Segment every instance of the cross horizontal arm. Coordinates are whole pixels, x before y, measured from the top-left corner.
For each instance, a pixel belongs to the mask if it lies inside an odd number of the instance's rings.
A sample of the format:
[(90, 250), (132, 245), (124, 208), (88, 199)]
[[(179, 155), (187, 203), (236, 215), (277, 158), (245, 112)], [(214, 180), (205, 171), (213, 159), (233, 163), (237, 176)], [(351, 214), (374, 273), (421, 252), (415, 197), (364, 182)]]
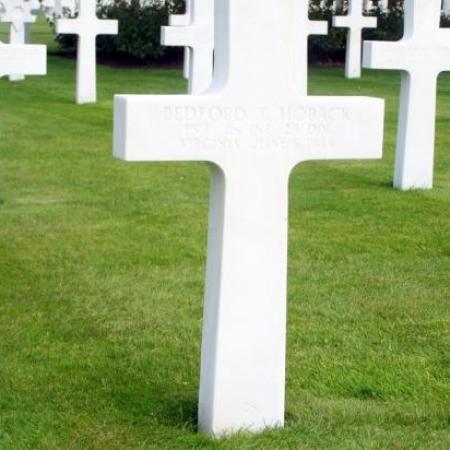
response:
[(339, 28), (349, 28), (353, 29), (360, 28), (358, 29), (371, 28), (376, 28), (378, 22), (376, 17), (365, 16), (361, 16), (354, 18), (350, 16), (334, 16), (333, 19), (333, 26)]
[(290, 102), (280, 103), (281, 106), (260, 107), (239, 102), (224, 102), (220, 95), (210, 94), (193, 98), (185, 96), (116, 96), (115, 104), (114, 155), (128, 161), (210, 161), (223, 167), (231, 160), (247, 157), (277, 159), (282, 155), (291, 167), (303, 161), (318, 159), (380, 158), (382, 150), (383, 111), (384, 105), (382, 100), (363, 97), (301, 97), (301, 104), (295, 98)]
[(190, 23), (190, 17), (186, 14), (174, 14), (169, 16), (169, 26), (188, 26)]
[(75, 19), (59, 19), (56, 21), (55, 32), (58, 34), (74, 34), (78, 35), (82, 31), (82, 27), (80, 26), (80, 22)]
[(24, 24), (28, 24), (35, 23), (37, 18), (37, 16), (30, 15), (28, 16), (24, 16), (20, 18), (12, 16), (13, 15), (0, 15), (0, 22), (5, 23), (10, 23), (14, 26), (16, 27), (21, 26)]
[(189, 26), (163, 26), (161, 29), (161, 44), (165, 46), (183, 46), (194, 47), (198, 49), (204, 47), (208, 48), (211, 47), (213, 41), (212, 32), (212, 28)]
[(114, 35), (118, 33), (118, 20), (101, 20), (97, 18), (94, 18), (89, 20), (73, 19), (58, 19), (56, 22), (56, 34), (69, 34), (80, 35), (84, 34), (99, 35)]
[(412, 73), (416, 71), (423, 71), (438, 74), (443, 71), (450, 70), (450, 33), (448, 33), (449, 41), (439, 46), (437, 42), (433, 42), (423, 45), (415, 44), (413, 40), (407, 39), (401, 41), (393, 42), (370, 41), (364, 42), (363, 53), (363, 64), (364, 68), (391, 70), (403, 70)]
[(45, 75), (47, 71), (47, 49), (45, 45), (15, 45), (1, 44), (0, 42), (0, 77), (12, 74), (37, 75)]
[(161, 26), (161, 44), (164, 46), (193, 46), (195, 39), (195, 32), (192, 27), (170, 26)]
[(312, 35), (327, 35), (328, 33), (328, 22), (326, 21), (310, 20), (308, 21), (309, 27), (309, 34)]

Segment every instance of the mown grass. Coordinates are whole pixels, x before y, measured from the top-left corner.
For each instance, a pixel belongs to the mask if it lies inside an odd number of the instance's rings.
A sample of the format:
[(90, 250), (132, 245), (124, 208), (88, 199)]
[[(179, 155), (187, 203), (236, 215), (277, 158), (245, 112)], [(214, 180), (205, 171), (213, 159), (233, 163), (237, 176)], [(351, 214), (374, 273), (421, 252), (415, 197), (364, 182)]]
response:
[(114, 93), (183, 93), (186, 87), (178, 71), (99, 68), (99, 104), (79, 107), (72, 102), (74, 90), (74, 61), (49, 57), (49, 76), (30, 78), (18, 84), (0, 80), (0, 449), (312, 449), (449, 449), (450, 442), (450, 76), (440, 79), (437, 125), (436, 189), (426, 192), (398, 192), (391, 188), (399, 75), (367, 71), (361, 81), (346, 81), (338, 69), (311, 70), (311, 93), (318, 94), (376, 95), (387, 99), (385, 156), (381, 162), (319, 162), (302, 165), (292, 175), (290, 202), (287, 401), (286, 428), (253, 436), (245, 434), (218, 441), (196, 433), (196, 413), (209, 177), (203, 164), (127, 164), (113, 159), (111, 152), (112, 97)]

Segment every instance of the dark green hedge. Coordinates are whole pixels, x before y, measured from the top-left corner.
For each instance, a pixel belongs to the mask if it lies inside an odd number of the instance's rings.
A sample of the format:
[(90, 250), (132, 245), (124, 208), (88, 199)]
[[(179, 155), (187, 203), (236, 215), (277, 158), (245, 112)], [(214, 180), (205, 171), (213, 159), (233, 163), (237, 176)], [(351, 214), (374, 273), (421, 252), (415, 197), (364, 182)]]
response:
[[(144, 4), (137, 0), (114, 0), (110, 5), (99, 6), (99, 17), (118, 19), (120, 32), (118, 36), (100, 36), (97, 41), (99, 55), (112, 60), (128, 60), (140, 63), (147, 63), (179, 60), (182, 56), (182, 50), (160, 46), (160, 27), (167, 24), (169, 14), (184, 12), (184, 0), (169, 0), (164, 4), (156, 0), (147, 0)], [(328, 5), (323, 10), (318, 7), (320, 0), (310, 0), (310, 18), (316, 20), (325, 20), (330, 23), (330, 30), (328, 36), (311, 36), (309, 46), (309, 55), (312, 63), (326, 63), (341, 62), (345, 59), (346, 30), (331, 27), (331, 23), (333, 12), (331, 6), (332, 0), (328, 0)], [(377, 40), (399, 40), (403, 34), (403, 9), (401, 0), (391, 0), (391, 11), (388, 15), (378, 10), (372, 14), (378, 16), (378, 29), (369, 29), (364, 31), (364, 39)], [(75, 39), (71, 36), (57, 36), (58, 43), (63, 51), (74, 51)], [(443, 24), (449, 26), (449, 18), (443, 18)], [(337, 11), (338, 15), (345, 11)]]
[[(160, 30), (162, 25), (167, 25), (169, 15), (184, 12), (184, 0), (170, 0), (165, 3), (155, 0), (148, 0), (144, 3), (138, 0), (115, 0), (108, 5), (99, 5), (98, 12), (98, 18), (118, 19), (119, 23), (119, 34), (115, 36), (98, 36), (97, 41), (97, 51), (99, 55), (110, 60), (127, 61), (133, 61), (143, 63), (180, 59), (182, 52), (178, 49), (160, 46)], [(68, 35), (56, 35), (60, 50), (66, 53), (75, 53), (76, 37)]]

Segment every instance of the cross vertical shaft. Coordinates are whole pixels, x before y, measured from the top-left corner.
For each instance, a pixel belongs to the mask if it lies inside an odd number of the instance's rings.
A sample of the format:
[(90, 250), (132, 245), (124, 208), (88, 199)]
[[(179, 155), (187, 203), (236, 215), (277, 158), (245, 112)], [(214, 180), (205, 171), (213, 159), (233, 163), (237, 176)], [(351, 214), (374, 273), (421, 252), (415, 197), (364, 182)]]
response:
[(437, 87), (437, 77), (424, 73), (413, 73), (403, 72), (402, 77), (399, 114), (400, 120), (397, 133), (397, 149), (395, 157), (394, 186), (399, 189), (421, 188), (428, 189), (433, 185), (435, 134), (436, 97)]
[(87, 35), (78, 35), (77, 51), (76, 84), (76, 100), (78, 104), (96, 102), (97, 98), (96, 87), (96, 70), (91, 69), (96, 66), (96, 36), (91, 34)]
[[(13, 45), (21, 45), (25, 44), (25, 29), (23, 25), (17, 27), (12, 23), (10, 27), (10, 32), (9, 43)], [(20, 81), (25, 79), (25, 74), (12, 74), (8, 76), (10, 81)]]
[[(257, 163), (250, 158), (239, 163), (239, 167), (230, 167), (224, 172), (216, 166), (212, 168), (212, 183), (208, 254), (208, 268), (205, 301), (199, 407), (199, 426), (205, 432), (219, 434), (226, 430), (230, 432), (244, 429), (259, 431), (266, 427), (282, 426), (284, 422), (286, 304), (284, 300), (286, 292), (288, 190), (288, 168), (281, 163), (270, 165)], [(281, 263), (274, 267), (273, 260)]]
[(346, 55), (346, 62), (345, 71), (346, 77), (350, 79), (355, 78), (361, 78), (361, 55), (362, 41), (361, 30), (352, 30), (350, 29), (347, 34)]

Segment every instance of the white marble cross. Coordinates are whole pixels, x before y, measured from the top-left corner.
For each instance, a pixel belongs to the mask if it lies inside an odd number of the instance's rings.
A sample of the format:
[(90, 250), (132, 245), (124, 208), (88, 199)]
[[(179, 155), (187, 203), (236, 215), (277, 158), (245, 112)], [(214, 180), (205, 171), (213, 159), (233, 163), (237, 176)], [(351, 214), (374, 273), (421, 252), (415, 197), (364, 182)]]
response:
[(346, 77), (351, 79), (361, 77), (362, 43), (362, 31), (366, 28), (377, 28), (377, 18), (365, 16), (363, 13), (363, 4), (362, 0), (349, 0), (349, 7), (348, 14), (343, 16), (337, 16), (333, 17), (333, 26), (339, 28), (348, 28), (346, 51), (346, 65), (345, 69)]
[(61, 34), (73, 34), (78, 35), (77, 54), (76, 102), (80, 104), (83, 103), (96, 103), (96, 36), (106, 34), (113, 35), (118, 33), (118, 20), (102, 20), (97, 18), (96, 11), (96, 0), (80, 0), (78, 17), (75, 19), (57, 19), (56, 24), (56, 33)]
[(7, 76), (12, 74), (39, 75), (45, 75), (47, 70), (47, 50), (45, 45), (20, 45), (4, 44), (0, 42), (0, 77)]
[(402, 40), (394, 42), (364, 42), (364, 67), (375, 69), (403, 70), (400, 104), (394, 183), (395, 187), (403, 190), (414, 189), (431, 189), (433, 185), (437, 83), (438, 75), (444, 71), (450, 71), (450, 29), (440, 28), (440, 0), (405, 0), (405, 32)]
[(188, 74), (189, 85), (188, 92), (192, 94), (202, 93), (210, 87), (212, 81), (213, 71), (214, 39), (214, 0), (191, 0), (189, 3), (189, 11), (187, 11), (184, 25), (182, 24), (183, 20), (175, 20), (175, 26), (172, 19), (170, 26), (161, 27), (161, 44), (167, 46), (184, 46), (189, 48), (189, 76)]
[[(13, 45), (24, 45), (26, 42), (26, 25), (36, 21), (36, 16), (33, 12), (34, 4), (31, 0), (2, 0), (1, 2), (3, 6), (2, 11), (0, 14), (0, 22), (10, 23), (10, 32), (9, 43)], [(10, 73), (9, 77), (10, 81), (19, 81), (24, 80), (25, 74), (19, 72), (17, 73)]]
[[(191, 7), (191, 0), (186, 0), (185, 2), (186, 6), (186, 10), (184, 14), (174, 14), (169, 17), (169, 27), (179, 26), (186, 27), (190, 25), (192, 20), (191, 13), (192, 8)], [(185, 79), (189, 79), (190, 67), (190, 51), (191, 53), (190, 47), (186, 46), (184, 49), (183, 74)]]
[(204, 161), (210, 163), (212, 177), (199, 406), (199, 425), (201, 430), (217, 435), (242, 429), (257, 431), (265, 428), (282, 426), (284, 421), (288, 184), (290, 173), (296, 165), (304, 161), (352, 158), (380, 158), (382, 150), (384, 101), (380, 99), (361, 97), (309, 97), (302, 94), (303, 86), (297, 82), (306, 78), (307, 65), (306, 42), (309, 34), (307, 1), (289, 0), (217, 0), (215, 7), (215, 68), (213, 86), (203, 95), (135, 95), (115, 96), (114, 155), (127, 161)]

